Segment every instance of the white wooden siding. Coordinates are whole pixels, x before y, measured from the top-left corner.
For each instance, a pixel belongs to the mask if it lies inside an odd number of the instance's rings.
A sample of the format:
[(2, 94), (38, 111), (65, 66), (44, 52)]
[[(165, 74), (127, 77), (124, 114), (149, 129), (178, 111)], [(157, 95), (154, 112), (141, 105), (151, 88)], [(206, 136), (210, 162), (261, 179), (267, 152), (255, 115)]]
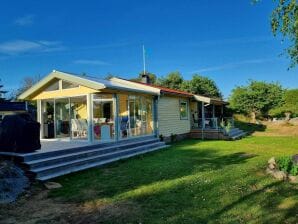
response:
[(183, 119), (185, 120), (180, 119), (180, 100), (183, 100), (188, 102), (188, 110), (189, 110), (189, 101), (188, 98), (182, 98), (165, 96), (161, 96), (158, 102), (158, 122), (159, 134), (161, 134), (165, 137), (167, 137), (171, 135), (171, 133), (176, 134), (182, 134), (189, 133), (190, 131), (190, 115), (189, 111), (188, 112), (188, 119)]

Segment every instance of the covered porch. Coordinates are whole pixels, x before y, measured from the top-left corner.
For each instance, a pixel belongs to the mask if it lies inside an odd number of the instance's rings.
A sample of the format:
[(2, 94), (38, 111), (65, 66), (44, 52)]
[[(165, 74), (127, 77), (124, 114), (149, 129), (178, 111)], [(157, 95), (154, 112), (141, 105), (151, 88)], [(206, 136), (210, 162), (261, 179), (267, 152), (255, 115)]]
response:
[(225, 101), (218, 99), (203, 96), (197, 95), (195, 95), (190, 105), (191, 109), (191, 129), (194, 130), (219, 130), (224, 126), (228, 125), (229, 124), (231, 128), (234, 127), (234, 121), (232, 117), (230, 116), (226, 116), (225, 108), (227, 104)]

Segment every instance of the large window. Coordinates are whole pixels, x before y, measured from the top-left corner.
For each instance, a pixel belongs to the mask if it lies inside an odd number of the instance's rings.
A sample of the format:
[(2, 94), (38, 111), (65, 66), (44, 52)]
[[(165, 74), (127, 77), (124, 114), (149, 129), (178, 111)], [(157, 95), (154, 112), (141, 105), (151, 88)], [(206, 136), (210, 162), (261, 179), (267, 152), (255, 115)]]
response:
[(189, 119), (188, 118), (188, 102), (184, 100), (181, 100), (180, 103), (180, 119), (185, 120)]

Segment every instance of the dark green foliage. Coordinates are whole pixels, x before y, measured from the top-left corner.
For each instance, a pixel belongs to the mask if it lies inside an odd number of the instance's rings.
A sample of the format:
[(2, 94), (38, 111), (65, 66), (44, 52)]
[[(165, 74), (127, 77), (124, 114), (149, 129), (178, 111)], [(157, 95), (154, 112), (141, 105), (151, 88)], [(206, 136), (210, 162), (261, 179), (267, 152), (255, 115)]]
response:
[(184, 80), (180, 72), (170, 72), (166, 77), (162, 77), (158, 79), (158, 85), (173, 89), (186, 91), (195, 94), (203, 95), (211, 97), (220, 98), (222, 97), (221, 93), (215, 82), (207, 77), (196, 74), (194, 74), (191, 80)]
[(176, 71), (177, 72), (172, 72), (167, 75), (166, 77), (162, 77), (158, 79), (158, 84), (164, 87), (165, 87), (173, 89), (180, 90), (183, 82), (184, 81), (182, 76), (181, 73)]
[(276, 107), (270, 110), (269, 112), (270, 116), (279, 117), (284, 117), (286, 112), (287, 113), (291, 114), (294, 117), (298, 116), (298, 89), (293, 89), (291, 90), (286, 90), (283, 96), (282, 104), (280, 107)]
[(292, 157), (290, 156), (282, 156), (284, 157), (279, 157), (281, 158), (277, 159), (277, 162), (279, 169), (285, 172), (289, 173), (291, 169), (293, 164), (292, 159)]
[(290, 67), (295, 67), (298, 63), (298, 5), (297, 0), (279, 0), (277, 4), (277, 7), (273, 10), (271, 18), (271, 25), (272, 31), (275, 36), (279, 33), (283, 36), (284, 39), (289, 40), (290, 43), (286, 51), (288, 55), (289, 55), (291, 59), (291, 63)]
[(293, 164), (290, 171), (290, 174), (294, 176), (298, 175), (298, 164), (294, 165), (296, 164)]
[[(287, 43), (289, 43), (286, 52), (290, 58), (291, 62), (290, 67), (295, 67), (298, 63), (298, 5), (297, 0), (272, 0), (277, 4), (273, 11), (271, 15), (271, 20), (270, 18), (272, 33), (273, 31), (274, 36), (281, 34), (283, 39)], [(260, 2), (260, 0), (251, 0), (255, 3)]]
[(256, 116), (259, 115), (263, 116), (267, 116), (270, 109), (277, 107), (281, 105), (284, 91), (281, 85), (277, 83), (269, 83), (262, 81), (257, 81), (251, 80), (247, 86), (239, 86), (232, 90), (232, 93), (229, 99), (230, 106), (234, 111), (239, 113), (243, 113), (247, 115), (251, 115), (253, 120), (255, 120)]
[(294, 176), (298, 175), (298, 164), (296, 164), (293, 162), (293, 158), (290, 156), (283, 156), (278, 159), (277, 158), (277, 162), (279, 169), (285, 172)]
[(182, 90), (190, 92), (196, 94), (203, 95), (211, 97), (222, 98), (222, 95), (215, 82), (207, 77), (202, 76), (197, 74), (194, 74), (191, 80), (187, 80), (183, 81), (181, 88)]

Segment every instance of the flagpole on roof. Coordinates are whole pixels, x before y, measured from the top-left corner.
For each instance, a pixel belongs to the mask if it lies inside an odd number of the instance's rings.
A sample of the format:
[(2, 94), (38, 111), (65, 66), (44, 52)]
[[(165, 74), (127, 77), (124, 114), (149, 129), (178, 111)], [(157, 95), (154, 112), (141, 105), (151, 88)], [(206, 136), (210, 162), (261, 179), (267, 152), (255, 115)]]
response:
[(146, 67), (145, 54), (145, 48), (143, 43), (143, 73), (145, 76), (146, 72)]

